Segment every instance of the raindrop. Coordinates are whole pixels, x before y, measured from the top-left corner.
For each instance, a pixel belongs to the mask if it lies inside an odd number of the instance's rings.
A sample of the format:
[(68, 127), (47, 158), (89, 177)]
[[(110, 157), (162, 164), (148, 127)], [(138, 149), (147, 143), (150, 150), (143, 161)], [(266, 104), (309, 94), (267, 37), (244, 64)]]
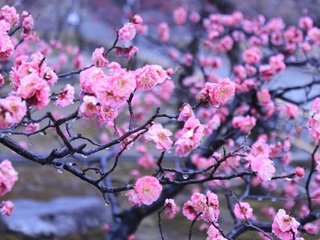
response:
[(71, 162), (68, 162), (67, 165), (71, 167), (71, 166), (75, 165)]
[(41, 133), (39, 134), (44, 136), (46, 134), (43, 132), (39, 132)]
[(172, 153), (172, 150), (169, 150), (167, 151), (169, 155), (170, 154)]
[(276, 198), (271, 198), (271, 200), (272, 202), (276, 202)]
[(107, 207), (111, 204), (109, 202), (105, 202), (105, 206)]
[(59, 173), (63, 173), (63, 169), (62, 168), (58, 168), (57, 171)]
[(183, 174), (182, 176), (185, 181), (189, 176), (188, 174)]
[(12, 132), (8, 132), (8, 135), (12, 135)]
[(214, 107), (219, 108), (220, 106), (220, 104), (216, 104), (215, 106), (214, 104)]
[(257, 199), (258, 201), (262, 201), (264, 199), (262, 197), (258, 197)]
[(87, 158), (89, 157), (83, 154), (81, 154), (81, 157), (86, 159)]

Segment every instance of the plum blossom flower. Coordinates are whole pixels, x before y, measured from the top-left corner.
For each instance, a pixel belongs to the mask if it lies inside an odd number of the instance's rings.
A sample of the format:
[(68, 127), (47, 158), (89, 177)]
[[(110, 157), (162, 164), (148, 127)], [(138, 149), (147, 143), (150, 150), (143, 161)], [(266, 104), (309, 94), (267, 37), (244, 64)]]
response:
[(226, 78), (219, 82), (217, 86), (215, 87), (213, 91), (215, 100), (220, 104), (224, 104), (226, 103), (234, 96), (235, 92), (235, 83), (230, 80), (231, 79)]
[(313, 111), (317, 113), (319, 113), (320, 111), (320, 97), (319, 97), (317, 98), (313, 101), (313, 102), (311, 106)]
[(226, 238), (222, 236), (220, 232), (214, 225), (210, 225), (209, 230), (208, 228), (207, 235), (208, 235), (206, 239), (207, 240), (227, 240)]
[(235, 204), (234, 208), (234, 212), (236, 217), (241, 220), (244, 220), (252, 218), (253, 214), (253, 210), (248, 202), (240, 202), (236, 204)]
[(211, 104), (214, 105), (226, 104), (235, 94), (235, 83), (230, 80), (229, 78), (226, 78), (217, 83), (206, 83), (204, 89), (201, 90), (200, 95), (204, 93), (204, 96), (208, 96)]
[(11, 6), (6, 5), (2, 7), (0, 11), (0, 17), (1, 21), (2, 19), (4, 20), (12, 26), (17, 23), (19, 22), (19, 14), (17, 12), (15, 7), (11, 7)]
[(176, 8), (173, 13), (173, 17), (175, 22), (177, 25), (181, 25), (185, 24), (185, 23), (187, 19), (187, 9), (185, 7), (181, 6), (177, 8)]
[(306, 16), (302, 17), (299, 20), (299, 27), (305, 30), (307, 30), (313, 27), (313, 21), (310, 17)]
[(127, 23), (119, 30), (118, 34), (119, 36), (119, 40), (124, 41), (131, 41), (136, 35), (136, 28), (134, 24), (132, 23)]
[(216, 222), (218, 218), (220, 212), (219, 209), (219, 201), (217, 195), (211, 192), (212, 191), (207, 191), (206, 195), (197, 192), (192, 195), (190, 200), (189, 200), (184, 204), (183, 209), (183, 214), (188, 220), (192, 221), (196, 219), (201, 219), (207, 222)]
[(137, 198), (136, 203), (138, 203), (138, 205), (144, 204), (146, 205), (150, 205), (154, 202), (159, 198), (162, 191), (162, 187), (158, 179), (152, 176), (145, 176), (138, 179), (137, 180), (135, 184), (134, 190)]
[(107, 66), (109, 62), (104, 56), (104, 51), (106, 50), (102, 47), (100, 48), (96, 48), (93, 53), (92, 56), (92, 61), (94, 65), (95, 66), (99, 68), (101, 68)]
[(0, 213), (7, 216), (11, 216), (13, 212), (14, 206), (14, 204), (10, 201), (3, 201), (0, 205)]
[(285, 210), (281, 209), (279, 209), (274, 219), (272, 226), (272, 231), (279, 239), (284, 240), (289, 240), (293, 238), (293, 233), (296, 234), (298, 233), (298, 228), (300, 224), (294, 217), (290, 217), (290, 216), (286, 214)]
[(27, 134), (31, 134), (39, 130), (40, 129), (40, 125), (37, 123), (31, 123), (27, 125), (25, 130)]
[(144, 153), (143, 156), (138, 159), (138, 165), (146, 169), (151, 169), (155, 167), (156, 166), (155, 161), (153, 157), (153, 155), (146, 153)]
[(18, 174), (14, 168), (9, 160), (5, 160), (0, 163), (0, 196), (2, 196), (11, 191), (15, 183), (18, 179)]
[(93, 118), (97, 116), (98, 115), (97, 110), (97, 104), (98, 102), (96, 98), (97, 97), (85, 95), (83, 98), (83, 102), (81, 104), (79, 108), (79, 115), (84, 117), (87, 118)]
[(165, 42), (167, 42), (169, 40), (170, 36), (170, 29), (167, 23), (165, 22), (163, 22), (158, 25), (158, 33), (160, 41)]
[(58, 94), (57, 99), (55, 102), (56, 105), (61, 107), (65, 107), (73, 103), (74, 97), (74, 87), (69, 84), (67, 84), (63, 91)]
[(0, 61), (4, 61), (8, 60), (11, 55), (12, 55), (14, 51), (14, 47), (10, 37), (7, 32), (6, 28), (7, 24), (2, 20), (0, 20)]
[(20, 97), (12, 95), (9, 96), (5, 98), (1, 99), (0, 100), (0, 128), (7, 128), (15, 125), (21, 122), (21, 121), (26, 114), (27, 111), (26, 102), (21, 99)]
[(232, 121), (232, 124), (234, 128), (239, 128), (241, 132), (245, 133), (249, 133), (251, 130), (256, 124), (256, 118), (251, 116), (236, 116), (238, 117), (234, 117)]
[(242, 56), (245, 63), (252, 65), (254, 65), (258, 63), (261, 59), (261, 53), (259, 49), (255, 47), (253, 47), (244, 51)]
[(299, 107), (297, 105), (289, 103), (286, 103), (285, 106), (285, 112), (286, 116), (290, 119), (292, 119), (296, 118), (299, 112)]
[(187, 156), (194, 149), (199, 146), (199, 145), (204, 134), (204, 128), (200, 121), (194, 117), (190, 117), (185, 123), (183, 128), (180, 132), (179, 131), (177, 137), (178, 139), (175, 143), (175, 148), (176, 146), (175, 152), (176, 156)]
[(320, 29), (316, 27), (312, 27), (314, 28), (309, 29), (308, 34), (308, 36), (310, 40), (313, 44), (318, 45), (320, 44)]
[(101, 68), (93, 67), (90, 68), (85, 70), (80, 73), (80, 86), (82, 90), (86, 93), (93, 94), (95, 91), (95, 86), (99, 85), (100, 82), (104, 82), (106, 78), (106, 76), (102, 70)]
[(153, 124), (149, 129), (145, 136), (146, 140), (153, 141), (155, 144), (156, 142), (156, 148), (161, 151), (165, 151), (171, 148), (173, 143), (170, 137), (172, 134), (172, 132), (170, 130), (163, 128), (161, 124)]
[(162, 83), (167, 79), (169, 78), (167, 71), (164, 70), (161, 66), (157, 65), (147, 65), (141, 68), (140, 68), (135, 71), (137, 88), (143, 91), (147, 91), (152, 89), (155, 85)]
[(164, 214), (167, 219), (173, 219), (179, 211), (179, 206), (177, 206), (174, 200), (175, 199), (166, 199), (165, 201), (165, 205), (166, 207), (164, 211)]

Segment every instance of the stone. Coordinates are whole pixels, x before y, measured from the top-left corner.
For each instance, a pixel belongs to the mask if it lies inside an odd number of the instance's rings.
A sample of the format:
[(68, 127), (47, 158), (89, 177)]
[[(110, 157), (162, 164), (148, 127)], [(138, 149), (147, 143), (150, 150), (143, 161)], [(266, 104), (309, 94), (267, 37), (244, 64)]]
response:
[(9, 217), (2, 217), (2, 221), (0, 221), (0, 235), (4, 234), (4, 232), (13, 232), (31, 238), (37, 238), (55, 236), (59, 237), (85, 233), (94, 228), (102, 226), (107, 221), (108, 209), (100, 198), (92, 197), (61, 197), (48, 201), (39, 201), (23, 199), (14, 200), (15, 207), (14, 214)]

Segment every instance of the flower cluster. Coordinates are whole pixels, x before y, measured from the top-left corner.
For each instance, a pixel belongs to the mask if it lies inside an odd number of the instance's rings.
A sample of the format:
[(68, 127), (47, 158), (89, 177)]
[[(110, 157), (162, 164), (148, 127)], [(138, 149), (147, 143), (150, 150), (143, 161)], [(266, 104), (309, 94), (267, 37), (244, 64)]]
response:
[(189, 200), (184, 204), (183, 209), (183, 214), (188, 220), (193, 221), (196, 219), (198, 220), (202, 220), (210, 223), (213, 222), (217, 222), (218, 217), (220, 212), (219, 207), (219, 203), (218, 196), (210, 191), (207, 191), (206, 195), (197, 192), (192, 195), (190, 200)]
[(285, 210), (281, 209), (277, 212), (272, 225), (272, 231), (279, 239), (284, 240), (289, 240), (293, 239), (293, 234), (297, 234), (300, 223), (296, 221), (296, 219), (286, 214)]

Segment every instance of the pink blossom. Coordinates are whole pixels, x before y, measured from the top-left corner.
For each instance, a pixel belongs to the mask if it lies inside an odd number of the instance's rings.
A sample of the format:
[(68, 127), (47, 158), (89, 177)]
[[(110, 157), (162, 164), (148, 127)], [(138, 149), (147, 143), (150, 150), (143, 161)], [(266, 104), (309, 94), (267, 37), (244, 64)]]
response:
[(81, 104), (79, 108), (79, 115), (84, 117), (87, 118), (93, 118), (97, 116), (98, 115), (97, 110), (97, 100), (94, 96), (90, 96), (86, 95), (83, 97), (83, 101)]
[(181, 6), (177, 8), (176, 8), (173, 13), (173, 17), (176, 24), (178, 25), (182, 25), (186, 23), (187, 17), (187, 9), (185, 7)]
[(57, 99), (55, 102), (56, 105), (61, 107), (65, 107), (73, 103), (74, 97), (74, 87), (69, 84), (67, 84), (65, 88), (58, 94)]
[(300, 224), (301, 223), (297, 222), (295, 218), (290, 216), (286, 214), (285, 210), (281, 209), (277, 212), (272, 225), (272, 231), (279, 239), (284, 240), (291, 240), (293, 236), (292, 232), (296, 235), (298, 231), (298, 228)]
[(264, 181), (268, 181), (271, 180), (275, 172), (275, 168), (273, 163), (271, 160), (264, 156), (259, 156), (248, 155), (247, 160), (250, 162), (252, 170), (257, 173), (258, 177), (262, 180)]
[(25, 130), (27, 134), (31, 134), (39, 130), (40, 129), (40, 125), (37, 123), (31, 123), (29, 124), (28, 124)]
[(15, 7), (11, 7), (7, 5), (6, 5), (2, 7), (0, 11), (0, 19), (4, 19), (7, 22), (12, 26), (17, 23), (19, 22), (19, 15), (16, 10)]
[(236, 217), (241, 220), (246, 220), (252, 218), (253, 214), (253, 210), (248, 202), (240, 202), (236, 204), (235, 204), (234, 208), (234, 212)]
[(299, 107), (297, 105), (289, 103), (286, 103), (285, 106), (285, 111), (286, 115), (289, 119), (293, 119), (296, 118), (299, 112)]
[(175, 150), (175, 154), (180, 157), (183, 156), (187, 156), (194, 149), (199, 146), (201, 140), (204, 134), (204, 127), (201, 125), (199, 120), (193, 117), (190, 117), (185, 123), (183, 128), (178, 134), (178, 139), (175, 144), (176, 149)]
[(236, 65), (233, 69), (233, 71), (235, 75), (236, 76), (241, 79), (245, 79), (247, 77), (247, 73), (245, 67), (244, 67), (241, 65)]
[(235, 94), (235, 84), (230, 79), (226, 78), (219, 82), (218, 84), (213, 91), (215, 100), (220, 104), (224, 104), (228, 102)]
[(230, 36), (226, 36), (222, 38), (215, 47), (215, 50), (219, 52), (225, 52), (231, 50), (233, 46), (233, 40)]
[(205, 169), (213, 165), (214, 164), (213, 159), (209, 158), (202, 157), (198, 155), (193, 155), (191, 158), (192, 163), (198, 168), (196, 169)]
[(93, 94), (95, 89), (94, 88), (100, 83), (106, 81), (106, 76), (102, 70), (101, 68), (93, 67), (90, 68), (85, 70), (80, 73), (80, 86), (84, 92), (91, 94)]
[(136, 29), (134, 24), (132, 23), (127, 23), (119, 30), (118, 35), (119, 33), (119, 40), (124, 41), (131, 41), (136, 35)]
[(202, 93), (209, 97), (211, 104), (215, 105), (224, 104), (225, 104), (234, 96), (235, 92), (235, 83), (230, 80), (229, 78), (225, 78), (218, 83), (208, 83), (208, 81), (205, 85), (205, 88), (199, 93), (201, 94)]
[(22, 25), (24, 32), (24, 34), (30, 34), (30, 32), (33, 28), (34, 24), (33, 16), (32, 18), (31, 14), (25, 11), (23, 11), (21, 15), (22, 21)]
[(183, 207), (183, 214), (187, 219), (191, 221), (195, 220), (197, 216), (197, 212), (194, 210), (192, 201), (190, 200), (186, 202)]
[(284, 62), (284, 56), (281, 54), (277, 54), (277, 55), (270, 57), (269, 64), (275, 73), (278, 73), (282, 71), (286, 68), (286, 66)]
[(253, 47), (244, 51), (242, 56), (245, 63), (253, 65), (255, 65), (260, 61), (261, 57), (261, 53), (259, 49), (257, 48)]
[(318, 45), (320, 44), (320, 29), (316, 27), (312, 27), (314, 28), (309, 29), (308, 34), (308, 36), (310, 40), (313, 44)]
[(3, 99), (0, 99), (0, 127), (3, 128), (7, 128), (15, 125), (21, 122), (21, 121), (26, 114), (27, 111), (26, 102), (21, 99), (20, 97), (12, 95), (9, 96)]
[(106, 123), (113, 122), (118, 115), (118, 109), (110, 106), (100, 105), (99, 105), (95, 108), (97, 109), (98, 119), (100, 123)]
[(14, 51), (14, 47), (12, 42), (9, 36), (6, 32), (0, 32), (0, 61), (4, 61), (8, 60), (13, 53)]
[(241, 132), (245, 133), (249, 133), (251, 130), (256, 124), (256, 118), (251, 116), (236, 116), (238, 117), (234, 117), (232, 121), (232, 124), (234, 128), (239, 128)]
[(313, 102), (311, 106), (313, 111), (317, 113), (319, 113), (320, 111), (320, 97), (317, 97)]
[(144, 153), (146, 154), (142, 154), (144, 155), (138, 159), (138, 165), (146, 169), (151, 169), (155, 167), (156, 166), (155, 161), (152, 155), (150, 154)]
[(105, 51), (103, 47), (99, 48), (96, 48), (93, 53), (92, 56), (92, 61), (94, 65), (95, 66), (99, 68), (101, 68), (106, 66), (110, 63), (109, 62), (104, 56), (104, 51)]
[(11, 191), (15, 183), (18, 179), (18, 174), (14, 168), (9, 160), (3, 160), (0, 164), (0, 196), (2, 196)]
[(155, 85), (162, 83), (167, 79), (168, 79), (168, 75), (167, 73), (161, 66), (157, 65), (147, 65), (142, 68), (137, 69), (135, 72), (136, 78), (137, 88), (143, 91), (147, 91), (152, 89)]
[(269, 103), (271, 100), (271, 96), (268, 89), (264, 89), (258, 92), (257, 93), (257, 97), (260, 103), (264, 105)]
[(274, 70), (273, 69), (270, 65), (266, 64), (262, 65), (260, 65), (259, 68), (259, 72), (262, 78), (267, 81), (270, 81), (275, 74)]
[(3, 201), (0, 205), (0, 213), (4, 214), (2, 215), (10, 216), (12, 215), (14, 207), (14, 204), (10, 201)]
[(175, 199), (166, 199), (165, 201), (165, 205), (166, 207), (164, 211), (164, 214), (167, 219), (173, 219), (175, 217), (179, 210), (179, 208), (176, 204), (174, 200)]
[(207, 235), (208, 235), (206, 239), (207, 240), (228, 240), (222, 236), (220, 232), (214, 225), (210, 225), (209, 230), (208, 228)]
[(165, 151), (171, 148), (173, 143), (170, 137), (172, 134), (172, 132), (167, 129), (163, 128), (161, 124), (153, 124), (149, 129), (145, 136), (146, 139), (155, 143), (156, 143), (156, 148), (161, 151)]
[(158, 33), (160, 41), (165, 42), (167, 42), (169, 40), (170, 36), (170, 29), (167, 23), (165, 22), (163, 22), (159, 24), (158, 29)]
[(299, 27), (302, 29), (307, 30), (313, 27), (313, 21), (310, 17), (306, 16), (302, 17), (299, 20)]
[(154, 202), (159, 198), (162, 191), (162, 187), (157, 178), (150, 176), (145, 176), (140, 178), (136, 181), (134, 189), (136, 192), (139, 199), (140, 203), (147, 205), (151, 205)]
[(185, 203), (183, 207), (183, 214), (187, 219), (191, 221), (195, 220), (196, 217), (205, 221), (210, 222), (216, 222), (218, 218), (220, 212), (219, 211), (219, 203), (217, 195), (209, 191), (205, 195), (197, 192), (193, 193), (190, 200)]
[(116, 48), (116, 54), (120, 56), (127, 57), (125, 58), (130, 59), (135, 55), (136, 55), (139, 49), (137, 49), (139, 48), (135, 46), (131, 46), (127, 48), (117, 47)]
[(143, 20), (141, 16), (137, 14), (135, 14), (130, 20), (132, 23), (137, 24), (142, 24), (143, 22)]
[(190, 117), (194, 117), (194, 114), (192, 108), (189, 104), (185, 104), (185, 102), (180, 108), (180, 113), (178, 117), (178, 121), (185, 121), (189, 119)]
[(196, 23), (200, 21), (201, 17), (199, 13), (195, 11), (192, 11), (189, 16), (190, 21), (194, 23)]

